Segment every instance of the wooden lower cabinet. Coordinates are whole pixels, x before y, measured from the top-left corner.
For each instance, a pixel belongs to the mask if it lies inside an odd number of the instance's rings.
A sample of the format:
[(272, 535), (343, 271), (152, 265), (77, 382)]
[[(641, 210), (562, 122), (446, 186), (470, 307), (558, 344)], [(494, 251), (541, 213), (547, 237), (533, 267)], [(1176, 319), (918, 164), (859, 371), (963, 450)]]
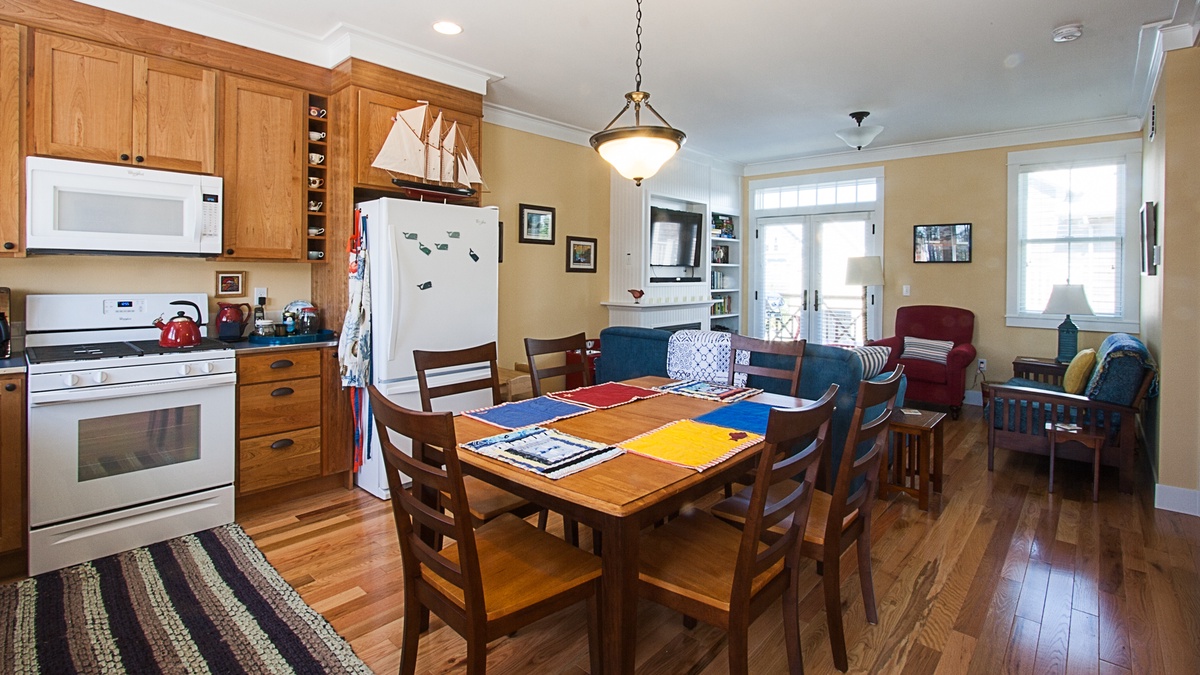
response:
[(25, 492), (26, 478), (25, 422), (26, 416), (25, 375), (0, 375), (0, 579), (23, 575), (26, 569), (25, 546), (27, 519)]

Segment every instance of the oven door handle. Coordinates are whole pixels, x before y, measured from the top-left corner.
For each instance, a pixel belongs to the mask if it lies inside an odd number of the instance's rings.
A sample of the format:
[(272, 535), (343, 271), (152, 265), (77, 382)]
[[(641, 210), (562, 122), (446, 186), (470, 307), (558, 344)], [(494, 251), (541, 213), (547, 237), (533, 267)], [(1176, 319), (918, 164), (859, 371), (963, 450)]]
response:
[(83, 389), (42, 392), (30, 392), (29, 397), (29, 407), (56, 404), (93, 401), (200, 389), (236, 384), (236, 373), (224, 373), (200, 377), (172, 379), (164, 382), (154, 382), (94, 387)]

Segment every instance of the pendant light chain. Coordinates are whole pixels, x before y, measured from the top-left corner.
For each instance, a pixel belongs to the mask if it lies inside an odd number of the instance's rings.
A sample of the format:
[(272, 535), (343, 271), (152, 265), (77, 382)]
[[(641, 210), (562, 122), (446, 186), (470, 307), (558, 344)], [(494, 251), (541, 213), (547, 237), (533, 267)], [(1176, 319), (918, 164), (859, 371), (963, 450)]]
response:
[(635, 64), (636, 70), (635, 91), (642, 91), (642, 78), (640, 70), (642, 64), (641, 51), (642, 47), (641, 40), (642, 30), (641, 23), (642, 17), (641, 0), (637, 0), (637, 4), (636, 21), (637, 25), (636, 32), (636, 60)]

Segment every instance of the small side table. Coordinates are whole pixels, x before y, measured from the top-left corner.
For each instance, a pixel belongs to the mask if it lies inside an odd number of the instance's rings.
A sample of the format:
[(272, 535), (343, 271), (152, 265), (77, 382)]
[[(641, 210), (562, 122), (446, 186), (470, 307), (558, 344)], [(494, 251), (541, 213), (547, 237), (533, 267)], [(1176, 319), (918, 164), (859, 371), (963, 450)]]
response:
[(1054, 463), (1058, 443), (1071, 442), (1081, 443), (1093, 451), (1093, 502), (1098, 502), (1098, 489), (1101, 451), (1104, 445), (1105, 439), (1103, 433), (1095, 430), (1088, 425), (1066, 425), (1047, 422), (1045, 426), (1050, 442), (1049, 453), (1050, 460), (1048, 492), (1053, 493), (1054, 487)]
[(903, 412), (910, 409), (897, 409), (893, 414), (890, 426), (895, 441), (892, 462), (882, 461), (880, 465), (879, 497), (884, 497), (891, 492), (897, 491), (916, 496), (921, 510), (928, 510), (930, 488), (941, 494), (943, 482), (943, 430), (942, 423), (947, 413), (920, 410), (912, 413)]

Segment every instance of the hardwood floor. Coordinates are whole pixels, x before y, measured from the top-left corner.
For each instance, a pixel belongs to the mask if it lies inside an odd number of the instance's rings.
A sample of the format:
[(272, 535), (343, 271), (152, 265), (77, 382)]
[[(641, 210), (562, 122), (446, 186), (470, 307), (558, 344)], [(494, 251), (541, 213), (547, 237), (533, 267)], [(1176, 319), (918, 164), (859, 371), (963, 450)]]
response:
[[(1142, 465), (1135, 495), (1119, 495), (1115, 468), (1102, 470), (1100, 503), (1091, 502), (1091, 465), (1059, 459), (1055, 494), (1047, 493), (1047, 458), (998, 450), (994, 474), (986, 471), (986, 430), (978, 407), (966, 407), (960, 421), (946, 420), (945, 494), (932, 496), (929, 512), (919, 511), (914, 498), (898, 494), (876, 504), (872, 555), (880, 624), (866, 624), (856, 572), (843, 581), (842, 593), (851, 673), (996, 673), (1148, 673), (1200, 673), (1200, 518), (1153, 510), (1149, 467)], [(389, 505), (361, 491), (338, 490), (268, 508), (239, 520), (273, 564), (309, 604), (322, 613), (375, 672), (390, 673), (398, 669), (403, 599), (398, 548)], [(728, 672), (724, 633), (704, 625), (685, 630), (678, 614), (644, 601), (639, 610), (638, 674), (718, 674)], [(583, 604), (492, 643), (487, 664), (490, 673), (583, 673), (589, 668)], [(833, 673), (820, 584), (812, 562), (802, 577), (802, 648), (807, 673)], [(750, 672), (786, 673), (781, 610), (772, 608), (750, 627)], [(465, 644), (435, 617), (420, 643), (418, 673), (462, 673)]]

